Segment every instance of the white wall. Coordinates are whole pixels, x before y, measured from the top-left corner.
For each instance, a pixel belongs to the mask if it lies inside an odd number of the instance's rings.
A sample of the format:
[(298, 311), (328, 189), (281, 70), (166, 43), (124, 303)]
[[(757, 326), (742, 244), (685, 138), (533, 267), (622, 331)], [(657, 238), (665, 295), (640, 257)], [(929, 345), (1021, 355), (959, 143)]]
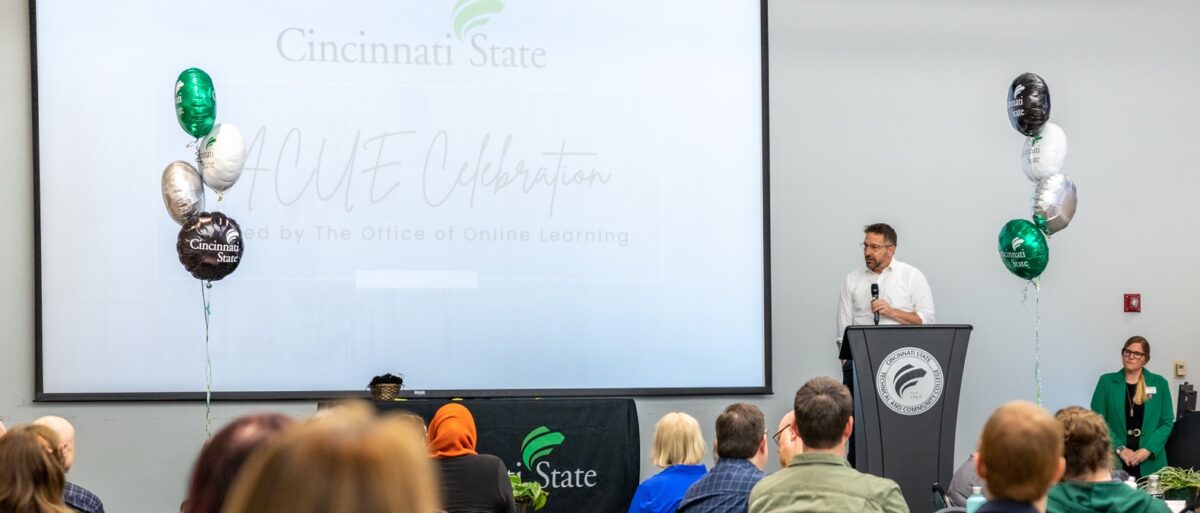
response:
[[(1200, 159), (1200, 69), (1194, 51), (1200, 47), (1200, 3), (1182, 1), (1136, 4), (1124, 2), (825, 1), (770, 1), (774, 397), (639, 399), (643, 447), (648, 449), (654, 421), (666, 411), (685, 410), (699, 418), (711, 440), (712, 421), (726, 403), (745, 399), (763, 406), (773, 427), (802, 381), (817, 375), (838, 375), (832, 342), (837, 288), (844, 274), (860, 263), (861, 225), (883, 219), (899, 229), (899, 258), (923, 268), (933, 286), (940, 322), (975, 325), (959, 419), (958, 458), (966, 457), (987, 414), (1006, 399), (1034, 399), (1033, 358), (1034, 305), (1021, 303), (1023, 282), (1005, 272), (994, 250), (999, 227), (1010, 218), (1027, 217), (1030, 186), (1018, 167), (1022, 138), (1008, 126), (1003, 105), (1007, 84), (1022, 71), (1038, 71), (1051, 85), (1054, 121), (1065, 128), (1072, 147), (1065, 172), (1079, 185), (1079, 213), (1070, 228), (1051, 239), (1051, 262), (1043, 279), (1041, 337), (1046, 407), (1087, 403), (1097, 374), (1117, 369), (1119, 344), (1132, 333), (1147, 336), (1155, 349), (1150, 369), (1167, 374), (1172, 359), (1200, 366), (1200, 347), (1189, 339), (1200, 239), (1189, 227)], [(53, 412), (67, 417), (78, 426), (78, 462), (71, 478), (101, 494), (110, 511), (161, 512), (177, 509), (191, 461), (203, 440), (204, 405), (196, 403), (111, 404), (33, 404), (33, 253), (28, 8), (25, 0), (0, 0), (0, 193), (0, 416), (13, 425)], [(269, 409), (303, 415), (314, 410), (313, 402), (215, 405), (218, 426), (244, 412)], [(1138, 315), (1121, 313), (1121, 293), (1142, 292), (1146, 309)]]

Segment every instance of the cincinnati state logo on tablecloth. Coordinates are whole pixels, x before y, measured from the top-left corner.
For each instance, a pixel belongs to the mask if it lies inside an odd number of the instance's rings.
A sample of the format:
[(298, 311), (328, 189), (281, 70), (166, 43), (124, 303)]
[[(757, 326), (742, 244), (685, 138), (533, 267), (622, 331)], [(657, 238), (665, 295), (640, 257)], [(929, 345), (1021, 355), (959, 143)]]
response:
[(938, 402), (944, 387), (944, 377), (942, 369), (937, 359), (923, 349), (912, 347), (896, 349), (885, 358), (879, 368), (876, 378), (876, 389), (881, 402), (894, 412), (904, 415), (919, 415), (931, 409)]

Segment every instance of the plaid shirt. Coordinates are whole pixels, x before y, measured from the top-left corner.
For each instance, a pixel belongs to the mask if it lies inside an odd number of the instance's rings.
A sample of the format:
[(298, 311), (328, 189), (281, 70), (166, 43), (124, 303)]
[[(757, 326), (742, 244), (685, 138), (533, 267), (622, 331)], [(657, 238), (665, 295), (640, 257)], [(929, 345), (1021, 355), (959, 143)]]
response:
[(104, 508), (101, 500), (92, 492), (82, 487), (67, 481), (64, 490), (64, 502), (71, 508), (81, 513), (104, 513)]
[(719, 459), (713, 469), (688, 489), (678, 508), (678, 513), (710, 513), (747, 512), (749, 494), (756, 483), (766, 475), (746, 459)]

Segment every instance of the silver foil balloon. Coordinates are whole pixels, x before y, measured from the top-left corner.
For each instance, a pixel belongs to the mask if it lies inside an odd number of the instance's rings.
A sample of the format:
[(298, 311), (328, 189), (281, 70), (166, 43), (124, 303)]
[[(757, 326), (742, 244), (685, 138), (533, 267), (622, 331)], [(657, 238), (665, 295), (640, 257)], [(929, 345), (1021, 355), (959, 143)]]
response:
[(164, 204), (171, 218), (181, 225), (204, 210), (205, 197), (202, 179), (200, 174), (195, 167), (185, 161), (174, 161), (164, 169), (161, 184), (161, 190)]
[(1054, 174), (1039, 180), (1035, 187), (1032, 199), (1033, 221), (1046, 235), (1051, 235), (1064, 229), (1068, 226), (1076, 212), (1077, 198), (1077, 192), (1074, 184), (1065, 174)]

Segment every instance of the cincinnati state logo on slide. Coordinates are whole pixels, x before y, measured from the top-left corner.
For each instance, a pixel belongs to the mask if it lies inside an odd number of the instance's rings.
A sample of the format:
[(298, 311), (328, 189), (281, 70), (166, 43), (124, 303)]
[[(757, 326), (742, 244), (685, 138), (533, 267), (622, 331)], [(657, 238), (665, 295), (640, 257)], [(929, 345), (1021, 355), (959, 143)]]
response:
[(938, 360), (922, 348), (906, 347), (895, 350), (884, 359), (877, 373), (876, 380), (877, 393), (882, 403), (894, 412), (904, 415), (919, 415), (931, 409), (938, 402), (944, 387), (944, 375)]

